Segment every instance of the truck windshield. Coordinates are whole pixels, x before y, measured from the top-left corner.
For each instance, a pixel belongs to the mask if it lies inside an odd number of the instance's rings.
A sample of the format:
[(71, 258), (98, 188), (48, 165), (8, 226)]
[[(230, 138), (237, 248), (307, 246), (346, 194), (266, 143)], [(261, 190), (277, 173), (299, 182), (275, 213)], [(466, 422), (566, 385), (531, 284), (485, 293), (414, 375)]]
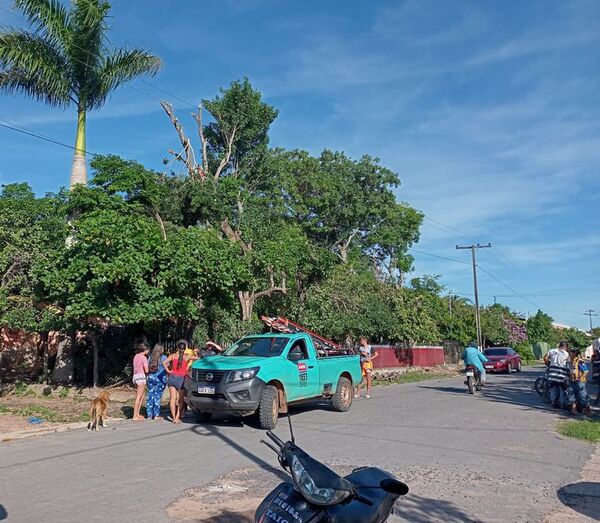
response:
[(226, 356), (244, 356), (267, 357), (279, 356), (289, 341), (287, 337), (253, 337), (248, 338), (244, 338), (233, 345), (223, 354)]

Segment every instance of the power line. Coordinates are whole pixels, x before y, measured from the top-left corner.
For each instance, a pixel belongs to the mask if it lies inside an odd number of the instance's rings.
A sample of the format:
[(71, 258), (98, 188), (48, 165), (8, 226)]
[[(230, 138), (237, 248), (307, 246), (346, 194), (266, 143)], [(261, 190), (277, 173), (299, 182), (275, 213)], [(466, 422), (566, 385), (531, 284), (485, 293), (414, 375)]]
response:
[[(0, 127), (12, 130), (16, 132), (40, 139), (41, 140), (61, 146), (73, 150), (77, 149), (73, 146), (65, 143), (43, 135), (22, 127), (20, 127), (13, 123), (6, 120), (0, 120), (0, 121), (5, 123), (0, 123)], [(92, 152), (86, 151), (86, 155), (94, 156)]]
[[(580, 288), (575, 287), (559, 289), (553, 289), (522, 293), (520, 295), (514, 294), (480, 294), (480, 296), (489, 297), (495, 296), (499, 298), (516, 297), (521, 297), (525, 296), (532, 297), (545, 297), (560, 296), (570, 294), (575, 294), (586, 293), (591, 291), (600, 290), (600, 287), (596, 286), (586, 287), (587, 288), (579, 287)], [(469, 296), (472, 294), (468, 292), (457, 292), (455, 293), (465, 296)]]
[(512, 292), (517, 296), (521, 298), (529, 303), (539, 309), (543, 309), (539, 305), (530, 300), (505, 283), (490, 272), (480, 265), (477, 265), (481, 270), (500, 284)]
[(449, 261), (456, 263), (469, 265), (468, 262), (464, 262), (464, 261), (439, 255), (418, 250), (411, 247), (409, 248), (412, 252), (444, 260)]

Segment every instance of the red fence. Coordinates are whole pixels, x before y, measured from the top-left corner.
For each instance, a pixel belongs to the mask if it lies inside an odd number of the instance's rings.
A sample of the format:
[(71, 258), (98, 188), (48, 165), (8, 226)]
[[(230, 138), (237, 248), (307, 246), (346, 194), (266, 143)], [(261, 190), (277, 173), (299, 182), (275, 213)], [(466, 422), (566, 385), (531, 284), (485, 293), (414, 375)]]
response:
[(409, 366), (430, 367), (445, 364), (443, 347), (431, 346), (404, 348), (390, 346), (372, 345), (372, 351), (378, 353), (378, 357), (372, 361), (375, 368), (388, 368)]

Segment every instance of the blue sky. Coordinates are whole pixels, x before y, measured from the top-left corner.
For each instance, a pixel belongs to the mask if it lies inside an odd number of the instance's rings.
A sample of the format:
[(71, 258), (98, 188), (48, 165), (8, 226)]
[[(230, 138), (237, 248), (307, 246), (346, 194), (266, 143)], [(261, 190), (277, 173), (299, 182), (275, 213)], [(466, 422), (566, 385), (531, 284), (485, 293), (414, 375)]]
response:
[[(493, 303), (494, 297), (525, 314), (543, 308), (559, 322), (588, 328), (584, 310), (600, 308), (600, 3), (594, 0), (552, 1), (362, 1), (206, 0), (202, 2), (151, 0), (131, 2), (114, 1), (111, 43), (144, 47), (163, 57), (164, 67), (149, 85), (139, 80), (115, 94), (102, 111), (89, 115), (88, 147), (91, 152), (120, 154), (159, 169), (168, 148), (177, 148), (177, 139), (157, 100), (170, 98), (188, 130), (192, 133), (191, 106), (158, 90), (157, 86), (191, 103), (215, 96), (219, 87), (246, 76), (280, 112), (271, 132), (272, 145), (305, 149), (317, 155), (325, 146), (357, 157), (364, 153), (380, 157), (383, 164), (398, 172), (402, 182), (397, 197), (426, 213), (421, 240), (415, 247), (416, 274), (442, 274), (442, 282), (455, 293), (471, 296), (472, 280), (469, 252), (455, 250), (456, 243), (491, 242), (494, 248), (479, 251), (481, 302)], [(68, 184), (71, 151), (0, 128), (0, 184), (27, 180), (39, 194)], [(49, 108), (24, 98), (0, 95), (0, 118), (71, 144), (74, 138), (75, 114)], [(23, 25), (22, 21), (10, 14), (11, 2), (0, 0), (0, 24)]]

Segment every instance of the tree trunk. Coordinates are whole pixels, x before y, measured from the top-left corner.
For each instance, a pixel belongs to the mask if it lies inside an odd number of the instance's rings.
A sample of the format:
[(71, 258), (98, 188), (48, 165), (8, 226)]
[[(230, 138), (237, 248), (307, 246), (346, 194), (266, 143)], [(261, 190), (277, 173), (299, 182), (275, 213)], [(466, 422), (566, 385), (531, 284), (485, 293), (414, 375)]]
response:
[(241, 317), (242, 321), (249, 321), (252, 316), (254, 301), (254, 294), (247, 291), (238, 291), (238, 297), (240, 302), (241, 310)]
[(52, 375), (52, 382), (62, 384), (68, 385), (72, 384), (73, 378), (73, 369), (74, 365), (73, 358), (73, 353), (75, 342), (75, 335), (73, 332), (69, 338), (60, 340), (58, 344), (56, 359)]
[(77, 184), (87, 185), (87, 171), (85, 155), (86, 153), (86, 111), (84, 106), (80, 105), (78, 111), (77, 131), (75, 149), (72, 166), (70, 182), (70, 186), (71, 190)]
[(48, 365), (49, 361), (49, 332), (46, 331), (41, 333), (41, 338), (42, 360), (42, 383), (48, 384), (49, 380), (49, 369)]
[(91, 337), (93, 352), (93, 388), (97, 388), (98, 384), (98, 334), (92, 333)]

